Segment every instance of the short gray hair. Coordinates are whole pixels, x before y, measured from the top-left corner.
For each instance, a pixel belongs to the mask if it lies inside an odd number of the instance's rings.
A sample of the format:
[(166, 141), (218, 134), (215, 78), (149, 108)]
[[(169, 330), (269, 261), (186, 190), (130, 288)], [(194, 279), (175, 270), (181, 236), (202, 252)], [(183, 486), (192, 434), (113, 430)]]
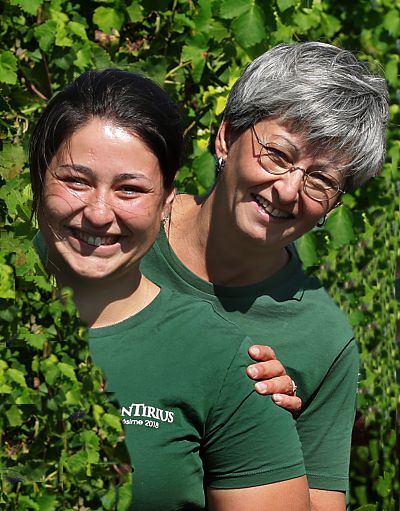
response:
[(240, 134), (262, 119), (275, 118), (288, 123), (288, 129), (300, 133), (315, 155), (325, 151), (335, 162), (346, 160), (346, 190), (353, 190), (381, 171), (386, 155), (385, 129), (388, 121), (388, 93), (385, 78), (371, 72), (366, 63), (360, 62), (351, 52), (328, 44), (317, 42), (307, 42), (297, 44), (281, 44), (266, 52), (254, 60), (235, 83), (230, 93), (224, 115), (232, 131)]

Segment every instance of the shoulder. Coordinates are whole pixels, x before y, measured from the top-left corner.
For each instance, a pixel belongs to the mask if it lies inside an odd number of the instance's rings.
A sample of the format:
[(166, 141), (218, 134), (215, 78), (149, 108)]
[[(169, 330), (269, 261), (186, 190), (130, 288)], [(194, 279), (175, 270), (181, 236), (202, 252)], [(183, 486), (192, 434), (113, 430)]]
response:
[(240, 327), (219, 313), (213, 304), (207, 301), (170, 289), (166, 287), (162, 287), (162, 291), (163, 303), (162, 307), (163, 315), (167, 314), (169, 321), (177, 322), (181, 325), (180, 329), (180, 333), (186, 333), (203, 332), (206, 342), (214, 342), (217, 338), (219, 344), (229, 343), (237, 346), (241, 344), (246, 335)]
[(319, 324), (326, 330), (333, 330), (336, 335), (343, 335), (348, 340), (353, 336), (347, 315), (341, 309), (333, 300), (326, 289), (317, 277), (312, 275), (307, 275), (302, 268), (301, 262), (295, 247), (293, 244), (289, 248), (291, 256), (297, 260), (296, 269), (296, 279), (299, 291), (298, 296), (299, 307), (306, 316), (311, 319), (313, 325)]
[(39, 229), (35, 235), (32, 241), (32, 244), (38, 255), (43, 265), (45, 266), (47, 265), (48, 255), (48, 249), (44, 239)]

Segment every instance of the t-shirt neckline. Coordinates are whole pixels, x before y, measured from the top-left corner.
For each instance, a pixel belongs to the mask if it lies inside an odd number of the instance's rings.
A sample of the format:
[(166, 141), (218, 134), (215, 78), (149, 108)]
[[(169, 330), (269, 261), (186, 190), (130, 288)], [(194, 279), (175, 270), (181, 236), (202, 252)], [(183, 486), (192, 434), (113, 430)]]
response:
[(264, 294), (272, 293), (282, 286), (286, 287), (296, 279), (297, 292), (299, 289), (299, 275), (302, 275), (301, 268), (301, 264), (297, 255), (295, 247), (291, 244), (286, 247), (289, 253), (289, 260), (287, 264), (273, 275), (257, 283), (243, 286), (223, 286), (211, 283), (199, 277), (190, 270), (178, 257), (170, 244), (163, 226), (161, 226), (159, 235), (154, 245), (154, 249), (158, 251), (169, 266), (174, 272), (180, 280), (183, 280), (192, 287), (208, 295), (214, 296), (217, 294), (221, 297), (244, 297), (257, 296)]

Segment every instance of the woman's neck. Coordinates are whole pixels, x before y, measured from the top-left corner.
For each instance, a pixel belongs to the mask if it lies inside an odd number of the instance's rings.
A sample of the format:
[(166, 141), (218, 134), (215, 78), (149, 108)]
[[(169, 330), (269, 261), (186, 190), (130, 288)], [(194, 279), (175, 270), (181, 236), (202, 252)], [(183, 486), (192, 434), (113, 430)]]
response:
[(172, 248), (178, 257), (194, 274), (203, 279), (216, 284), (233, 287), (254, 284), (272, 276), (288, 263), (289, 257), (286, 248), (279, 248), (275, 250), (268, 250), (239, 233), (227, 218), (227, 214), (223, 209), (224, 200), (217, 200), (213, 192), (203, 200), (187, 195), (182, 195), (177, 197), (173, 206), (171, 221), (168, 236)]
[(56, 274), (57, 281), (60, 287), (69, 287), (73, 290), (74, 301), (81, 319), (87, 326), (97, 328), (111, 325), (117, 323), (134, 315), (146, 307), (153, 301), (160, 291), (159, 287), (147, 279), (139, 271), (134, 275), (123, 275), (119, 281), (106, 282), (103, 280), (66, 278)]

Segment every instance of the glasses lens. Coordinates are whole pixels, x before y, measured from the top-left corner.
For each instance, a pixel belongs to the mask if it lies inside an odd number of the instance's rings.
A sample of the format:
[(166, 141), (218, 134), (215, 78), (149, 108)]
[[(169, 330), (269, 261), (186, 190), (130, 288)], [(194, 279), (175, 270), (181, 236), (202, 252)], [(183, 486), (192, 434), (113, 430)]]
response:
[(336, 178), (329, 174), (319, 171), (315, 171), (305, 175), (304, 190), (310, 197), (319, 201), (323, 201), (328, 200), (336, 196), (340, 188), (339, 183)]
[(259, 157), (260, 158), (260, 162), (264, 169), (273, 174), (284, 174), (292, 167), (292, 163), (288, 155), (277, 147), (270, 145), (266, 146), (262, 146)]

